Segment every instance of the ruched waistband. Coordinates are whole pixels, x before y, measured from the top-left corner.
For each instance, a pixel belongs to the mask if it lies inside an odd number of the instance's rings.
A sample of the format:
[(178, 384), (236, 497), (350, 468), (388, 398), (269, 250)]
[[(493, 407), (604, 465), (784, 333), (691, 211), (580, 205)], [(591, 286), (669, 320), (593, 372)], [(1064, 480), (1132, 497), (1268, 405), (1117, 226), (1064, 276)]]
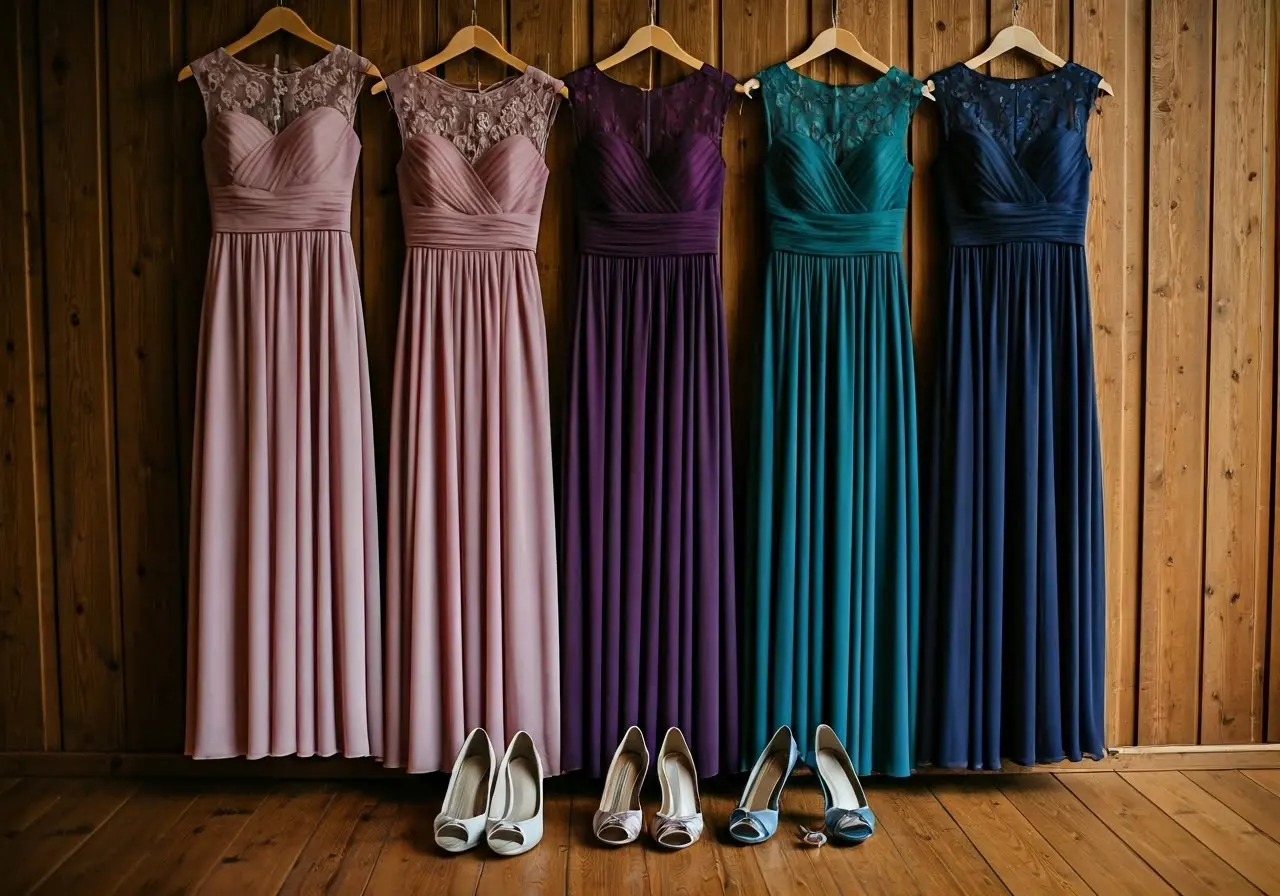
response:
[(406, 246), (413, 247), (484, 251), (536, 250), (540, 217), (534, 214), (514, 213), (474, 215), (423, 208), (418, 206), (403, 205), (403, 212)]
[(957, 246), (980, 246), (1022, 241), (1053, 242), (1078, 245), (1085, 245), (1087, 213), (1074, 204), (1062, 203), (1004, 203), (990, 202), (972, 210), (960, 211), (952, 209), (947, 214), (951, 245)]
[(770, 247), (775, 251), (814, 255), (843, 256), (862, 254), (902, 252), (904, 212), (901, 208), (861, 213), (824, 213), (774, 209), (769, 216)]
[(305, 231), (351, 231), (351, 190), (322, 188), (311, 185), (275, 190), (264, 190), (237, 185), (214, 186), (209, 188), (213, 231), (217, 233), (259, 233)]
[(714, 254), (719, 251), (720, 212), (718, 208), (670, 213), (615, 213), (581, 212), (579, 219), (580, 251), (585, 254), (637, 257), (672, 255)]

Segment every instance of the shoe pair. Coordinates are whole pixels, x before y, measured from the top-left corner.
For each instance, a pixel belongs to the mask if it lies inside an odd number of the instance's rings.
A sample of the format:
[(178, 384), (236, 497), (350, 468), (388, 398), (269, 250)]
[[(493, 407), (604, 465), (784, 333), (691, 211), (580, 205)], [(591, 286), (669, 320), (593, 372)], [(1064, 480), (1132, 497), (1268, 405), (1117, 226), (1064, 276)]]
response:
[(460, 853), (475, 847), (483, 836), (491, 850), (503, 856), (514, 856), (529, 851), (541, 840), (543, 833), (543, 765), (535, 744), (525, 731), (516, 732), (495, 772), (495, 753), (487, 732), (479, 727), (469, 733), (456, 759), (441, 810), (434, 820), (435, 842), (450, 853)]
[[(830, 839), (849, 844), (861, 844), (874, 833), (875, 819), (850, 758), (839, 738), (829, 726), (822, 724), (815, 730), (815, 769), (824, 797), (824, 830), (801, 829), (801, 838), (808, 843), (819, 846)], [(773, 836), (778, 826), (781, 792), (799, 757), (799, 751), (789, 726), (782, 726), (777, 730), (754, 765), (738, 806), (732, 810), (729, 821), (729, 833), (734, 839), (747, 844), (761, 843)]]
[[(651, 833), (659, 844), (671, 849), (682, 849), (699, 840), (704, 827), (695, 764), (687, 743), (681, 731), (673, 726), (666, 732), (658, 756), (657, 771), (662, 797), (661, 806), (654, 819)], [(644, 825), (640, 796), (650, 757), (642, 731), (633, 725), (626, 733), (616, 751), (607, 773), (600, 805), (592, 820), (596, 838), (609, 846), (621, 846), (637, 840)]]

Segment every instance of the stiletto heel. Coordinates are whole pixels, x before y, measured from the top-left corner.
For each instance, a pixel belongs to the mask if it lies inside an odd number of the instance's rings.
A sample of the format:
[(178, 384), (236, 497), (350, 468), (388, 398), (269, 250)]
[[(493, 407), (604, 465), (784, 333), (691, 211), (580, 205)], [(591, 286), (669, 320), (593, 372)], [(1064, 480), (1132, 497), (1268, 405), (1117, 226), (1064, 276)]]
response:
[(485, 831), (488, 813), (495, 758), (491, 742), (485, 730), (478, 728), (469, 733), (455, 761), (441, 810), (434, 820), (434, 840), (443, 850), (456, 853), (468, 850), (477, 845)]
[(687, 743), (681, 731), (673, 726), (666, 733), (659, 753), (657, 770), (662, 796), (662, 805), (655, 817), (652, 831), (654, 838), (660, 845), (673, 849), (685, 848), (698, 840), (704, 827), (695, 764)]
[(860, 844), (874, 834), (875, 817), (869, 806), (865, 793), (846, 750), (833, 729), (824, 724), (818, 726), (815, 735), (816, 770), (824, 798), (824, 821), (826, 838), (850, 844)]
[(757, 760), (748, 779), (740, 803), (732, 811), (729, 818), (729, 833), (737, 841), (748, 844), (761, 843), (773, 836), (777, 829), (782, 791), (799, 757), (799, 751), (789, 726), (783, 726), (776, 731)]
[(521, 730), (512, 739), (497, 771), (491, 806), (486, 824), (486, 839), (490, 848), (499, 855), (514, 856), (527, 852), (539, 843), (543, 834), (543, 765), (535, 744), (529, 734)]
[(608, 845), (619, 846), (633, 842), (639, 837), (643, 824), (640, 796), (649, 761), (649, 755), (642, 731), (633, 725), (628, 730), (617, 748), (608, 770), (599, 808), (593, 818), (593, 828), (597, 839)]

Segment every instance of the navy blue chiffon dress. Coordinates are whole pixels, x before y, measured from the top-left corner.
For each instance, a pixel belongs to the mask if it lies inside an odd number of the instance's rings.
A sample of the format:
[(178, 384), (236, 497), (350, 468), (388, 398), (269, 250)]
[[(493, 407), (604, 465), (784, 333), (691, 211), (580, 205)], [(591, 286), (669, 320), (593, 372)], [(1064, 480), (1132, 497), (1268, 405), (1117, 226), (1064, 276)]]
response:
[(1021, 80), (994, 78), (957, 64), (933, 76), (945, 134), (937, 175), (949, 243), (949, 270), (925, 481), (926, 549), (923, 576), (918, 764), (951, 768), (996, 769), (1004, 757), (1022, 765), (1103, 755), (1103, 713), (1105, 606), (1101, 469), (1085, 239), (1091, 167), (1084, 134), (1101, 76), (1073, 63), (1050, 73)]

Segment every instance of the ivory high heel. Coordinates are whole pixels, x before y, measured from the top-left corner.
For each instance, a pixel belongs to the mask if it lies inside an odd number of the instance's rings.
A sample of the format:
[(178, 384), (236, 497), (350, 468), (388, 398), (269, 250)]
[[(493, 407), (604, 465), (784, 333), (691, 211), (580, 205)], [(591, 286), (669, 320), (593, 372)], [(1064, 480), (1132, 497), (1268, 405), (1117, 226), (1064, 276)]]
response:
[(693, 758), (682, 732), (673, 726), (666, 733), (659, 753), (657, 770), (662, 796), (662, 804), (654, 820), (652, 831), (654, 838), (660, 845), (673, 849), (685, 848), (698, 840), (704, 828), (696, 770)]
[(875, 827), (875, 817), (869, 806), (865, 793), (848, 754), (839, 738), (831, 727), (824, 724), (817, 726), (815, 736), (816, 770), (824, 798), (825, 839), (832, 839), (849, 844), (860, 844), (873, 835)]
[(597, 839), (608, 845), (618, 846), (633, 842), (639, 837), (643, 824), (640, 796), (649, 761), (649, 755), (642, 731), (637, 726), (631, 726), (619, 744), (607, 772), (599, 808), (593, 817), (593, 828)]
[(528, 733), (520, 730), (512, 739), (496, 773), (491, 805), (485, 827), (487, 843), (494, 852), (504, 856), (514, 856), (527, 852), (539, 843), (543, 834), (543, 765), (535, 744)]
[(469, 733), (455, 761), (441, 810), (434, 820), (435, 842), (444, 850), (455, 853), (466, 851), (477, 845), (485, 831), (489, 808), (495, 758), (491, 742), (485, 729), (477, 728)]
[(778, 729), (763, 750), (752, 769), (739, 804), (732, 811), (729, 818), (729, 833), (734, 839), (747, 844), (761, 843), (773, 836), (778, 826), (781, 792), (799, 757), (799, 750), (789, 727), (783, 726)]

